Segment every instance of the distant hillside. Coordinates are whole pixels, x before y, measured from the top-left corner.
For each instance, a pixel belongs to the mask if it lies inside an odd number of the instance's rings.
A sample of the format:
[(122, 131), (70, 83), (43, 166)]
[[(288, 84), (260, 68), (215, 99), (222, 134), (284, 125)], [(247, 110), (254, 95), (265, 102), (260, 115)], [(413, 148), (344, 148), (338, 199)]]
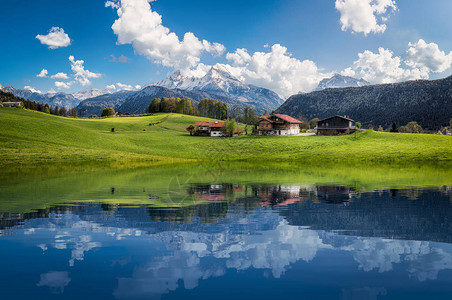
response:
[(136, 91), (121, 91), (110, 94), (106, 94), (84, 100), (76, 107), (80, 116), (87, 117), (91, 115), (95, 115), (100, 116), (103, 109), (107, 107), (111, 107), (115, 109), (115, 112), (119, 108), (121, 104), (123, 104), (126, 98), (136, 93)]
[(416, 121), (425, 128), (434, 130), (442, 126), (447, 125), (452, 117), (452, 76), (444, 79), (430, 81), (422, 80), (391, 84), (376, 85), (353, 88), (328, 89), (307, 94), (293, 95), (276, 111), (279, 113), (288, 114), (294, 117), (304, 116), (309, 119), (316, 117), (324, 118), (334, 115), (348, 115), (353, 119), (361, 122), (365, 125), (370, 124), (388, 127), (394, 122), (400, 125), (404, 125), (410, 121)]
[(25, 100), (22, 98), (20, 98), (13, 95), (12, 93), (1, 90), (0, 91), (0, 102), (19, 102)]
[(117, 109), (118, 112), (133, 114), (142, 114), (146, 113), (148, 106), (154, 98), (160, 98), (164, 97), (169, 98), (175, 97), (176, 98), (189, 98), (193, 100), (197, 103), (201, 100), (205, 98), (215, 99), (227, 103), (229, 107), (242, 105), (239, 101), (226, 97), (202, 91), (197, 91), (195, 90), (191, 91), (176, 89), (170, 89), (159, 86), (147, 86), (147, 87), (127, 98)]

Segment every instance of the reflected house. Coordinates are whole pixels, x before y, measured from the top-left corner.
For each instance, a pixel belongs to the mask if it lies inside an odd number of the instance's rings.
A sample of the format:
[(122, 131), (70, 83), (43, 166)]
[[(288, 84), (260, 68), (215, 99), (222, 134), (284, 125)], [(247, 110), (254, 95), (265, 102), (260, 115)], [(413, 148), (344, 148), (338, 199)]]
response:
[(346, 116), (342, 116), (336, 115), (337, 116), (330, 117), (319, 121), (317, 127), (317, 135), (325, 136), (342, 135), (346, 135), (355, 132), (356, 128), (353, 124), (354, 120), (353, 120)]
[(298, 120), (287, 115), (277, 114), (272, 114), (270, 115), (262, 115), (259, 120), (259, 134), (277, 135), (282, 136), (296, 135), (300, 133), (300, 125), (302, 122)]
[(290, 186), (280, 185), (278, 186), (264, 187), (259, 189), (259, 196), (262, 202), (262, 206), (286, 206), (300, 201), (300, 192), (301, 186)]
[(224, 201), (225, 199), (226, 188), (225, 186), (220, 184), (215, 184), (217, 185), (213, 185), (199, 186), (191, 187), (188, 194), (192, 194), (196, 200), (201, 201)]
[(329, 203), (340, 203), (349, 202), (352, 198), (355, 193), (351, 188), (344, 186), (318, 186), (317, 188), (316, 195), (318, 199), (318, 200)]

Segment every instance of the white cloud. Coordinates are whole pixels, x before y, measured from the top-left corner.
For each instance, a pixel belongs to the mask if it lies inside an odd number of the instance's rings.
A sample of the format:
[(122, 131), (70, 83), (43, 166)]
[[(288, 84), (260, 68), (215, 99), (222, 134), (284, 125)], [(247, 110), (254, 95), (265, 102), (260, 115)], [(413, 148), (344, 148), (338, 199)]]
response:
[(358, 33), (362, 33), (366, 36), (371, 33), (382, 33), (386, 31), (387, 27), (385, 23), (389, 17), (389, 11), (395, 11), (397, 8), (395, 0), (336, 0), (335, 5), (336, 8), (341, 14), (340, 20), (343, 31), (351, 30), (353, 32)]
[(135, 87), (131, 85), (123, 84), (119, 82), (115, 84), (117, 85), (116, 86), (118, 90), (125, 90), (130, 91), (140, 89), (141, 87), (140, 85), (136, 85)]
[(48, 70), (46, 69), (42, 69), (40, 73), (35, 76), (42, 78), (46, 78), (48, 75)]
[(69, 79), (68, 75), (67, 74), (62, 72), (59, 72), (55, 74), (50, 77), (52, 79)]
[(116, 55), (111, 54), (110, 56), (111, 58), (110, 62), (119, 63), (126, 63), (130, 60), (127, 56), (123, 55), (121, 55), (118, 57), (114, 56)]
[(30, 86), (25, 86), (24, 89), (27, 90), (28, 90), (34, 93), (39, 93), (39, 94), (43, 93), (41, 91), (34, 88)]
[(418, 68), (437, 73), (443, 72), (450, 68), (452, 63), (452, 51), (447, 54), (439, 49), (438, 45), (434, 43), (427, 44), (422, 38), (416, 43), (409, 43), (409, 47), (407, 54), (406, 64), (414, 68)]
[(108, 85), (105, 87), (109, 90), (116, 90), (116, 86), (113, 84), (109, 85)]
[(74, 82), (62, 82), (56, 81), (54, 84), (56, 85), (54, 86), (61, 90), (62, 89), (70, 89), (73, 83)]
[(141, 89), (141, 86), (139, 85), (135, 85), (135, 89), (137, 90)]
[(52, 27), (47, 35), (37, 35), (36, 37), (39, 41), (40, 39), (41, 44), (47, 45), (50, 49), (56, 49), (62, 47), (66, 47), (70, 45), (71, 41), (68, 35), (68, 34), (65, 33), (63, 28), (56, 27)]
[(117, 1), (118, 0), (109, 1), (111, 0), (105, 2), (105, 7), (111, 7), (115, 9), (119, 9), (120, 7), (120, 5), (119, 0)]
[(248, 83), (271, 89), (285, 97), (297, 93), (301, 91), (306, 92), (313, 90), (318, 84), (320, 80), (332, 74), (326, 74), (321, 72), (313, 61), (309, 60), (300, 61), (287, 52), (287, 48), (275, 43), (271, 48), (269, 52), (256, 52), (251, 55), (246, 49), (237, 49), (236, 53), (227, 53), (226, 58), (233, 62), (234, 66), (228, 65), (223, 65), (231, 74), (243, 80)]
[(203, 52), (208, 52), (215, 55), (221, 55), (224, 51), (224, 46), (217, 43), (211, 43), (207, 41), (200, 41), (192, 32), (186, 32), (182, 40), (173, 32), (166, 27), (162, 25), (162, 17), (156, 12), (151, 9), (150, 0), (119, 0), (117, 1), (106, 1), (105, 6), (117, 9), (118, 18), (111, 27), (118, 38), (117, 43), (121, 45), (124, 44), (132, 44), (137, 53), (146, 57), (152, 61), (167, 67), (173, 67), (181, 69), (187, 69), (195, 66), (200, 62), (200, 58)]
[(101, 77), (101, 73), (95, 73), (88, 70), (85, 70), (84, 65), (84, 61), (82, 60), (76, 60), (75, 61), (74, 56), (69, 56), (69, 60), (71, 64), (71, 68), (74, 74), (75, 80), (79, 82), (82, 86), (87, 86), (91, 84), (90, 78), (97, 78)]
[(374, 53), (368, 50), (358, 54), (359, 59), (355, 61), (351, 67), (344, 70), (341, 74), (348, 74), (352, 76), (356, 76), (364, 79), (374, 84), (385, 83), (390, 83), (418, 79), (428, 79), (429, 75), (428, 72), (425, 68), (421, 69), (417, 68), (405, 68), (402, 64), (403, 61), (401, 57), (395, 56), (389, 49), (379, 48), (378, 53)]
[(46, 92), (49, 94), (54, 94), (57, 92), (52, 88), (48, 91)]

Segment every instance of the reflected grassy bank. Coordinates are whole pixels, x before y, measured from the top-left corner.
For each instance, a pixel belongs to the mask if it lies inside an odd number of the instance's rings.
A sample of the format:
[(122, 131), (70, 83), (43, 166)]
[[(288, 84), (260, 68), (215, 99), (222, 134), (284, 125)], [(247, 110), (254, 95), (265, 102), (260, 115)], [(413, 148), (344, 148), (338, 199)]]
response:
[[(252, 185), (273, 185), (294, 186), (300, 189), (316, 186), (347, 186), (359, 193), (396, 189), (442, 188), (452, 186), (452, 168), (445, 165), (394, 166), (385, 165), (367, 166), (323, 165), (324, 166), (302, 165), (285, 163), (279, 164), (214, 163), (201, 165), (191, 164), (176, 164), (128, 169), (115, 168), (100, 171), (94, 166), (92, 171), (82, 171), (76, 168), (53, 168), (38, 172), (23, 172), (12, 170), (2, 173), (0, 184), (0, 212), (15, 213), (24, 213), (62, 203), (101, 203), (115, 205), (144, 205), (161, 208), (173, 208), (193, 206), (210, 203), (235, 201), (238, 195), (245, 197), (252, 190), (245, 188)], [(226, 195), (219, 198), (209, 198), (197, 197), (195, 192), (189, 190), (194, 186), (204, 186), (227, 185), (231, 187)]]

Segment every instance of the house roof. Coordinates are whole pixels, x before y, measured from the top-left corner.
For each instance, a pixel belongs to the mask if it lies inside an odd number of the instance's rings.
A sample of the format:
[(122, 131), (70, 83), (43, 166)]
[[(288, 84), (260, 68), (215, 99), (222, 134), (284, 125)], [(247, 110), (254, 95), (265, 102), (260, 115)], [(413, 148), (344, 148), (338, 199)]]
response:
[(209, 127), (212, 128), (219, 128), (224, 127), (224, 122), (196, 122), (195, 126)]
[(244, 131), (241, 129), (237, 129), (236, 128), (235, 133), (241, 133)]
[(299, 124), (303, 123), (302, 122), (294, 118), (287, 115), (280, 114), (276, 114), (274, 115), (290, 123)]
[(345, 120), (354, 122), (354, 120), (353, 120), (348, 117), (337, 115), (334, 116), (320, 120), (319, 121), (319, 122), (331, 119), (337, 117)]
[(301, 124), (302, 122), (294, 118), (287, 115), (279, 114), (273, 114), (271, 115), (264, 115), (260, 116), (260, 121), (265, 120), (271, 122), (269, 123), (274, 123), (275, 121), (270, 118), (273, 116), (275, 116), (289, 123), (296, 124)]

